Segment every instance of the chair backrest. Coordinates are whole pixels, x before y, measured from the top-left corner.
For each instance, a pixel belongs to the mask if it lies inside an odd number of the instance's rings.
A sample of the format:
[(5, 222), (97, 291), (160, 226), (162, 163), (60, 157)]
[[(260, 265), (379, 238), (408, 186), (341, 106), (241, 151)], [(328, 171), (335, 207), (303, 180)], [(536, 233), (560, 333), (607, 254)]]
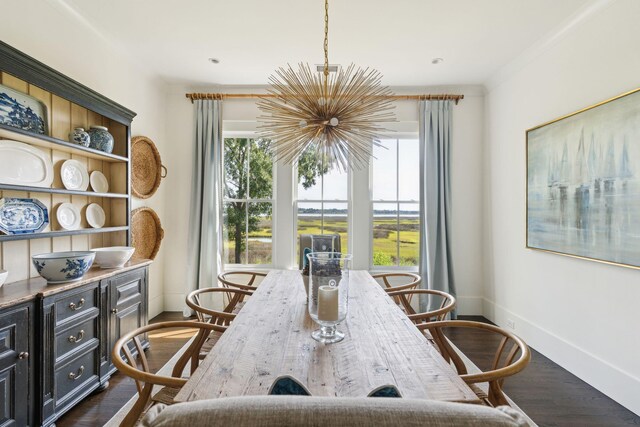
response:
[(267, 273), (248, 271), (230, 271), (218, 274), (218, 279), (221, 284), (224, 287), (240, 289), (248, 291), (254, 291), (260, 283), (261, 279), (267, 276)]
[[(418, 274), (406, 272), (390, 272), (386, 273), (382, 273), (372, 274), (373, 279), (385, 288), (384, 289), (388, 292), (406, 290), (417, 289), (421, 282), (421, 278)], [(409, 297), (393, 296), (394, 301), (398, 304), (404, 305), (403, 298), (410, 304), (412, 300), (412, 295), (408, 295)]]
[(338, 234), (299, 234), (299, 269), (304, 271), (307, 261), (306, 254), (312, 252), (341, 252), (341, 236)]
[(421, 278), (418, 274), (406, 272), (391, 272), (387, 273), (372, 274), (373, 278), (384, 286), (386, 290), (391, 290), (395, 291), (412, 289), (416, 289), (421, 282)]
[[(200, 322), (207, 322), (219, 325), (227, 326), (235, 317), (233, 311), (240, 302), (247, 296), (251, 296), (252, 292), (241, 289), (221, 288), (205, 288), (192, 291), (186, 298), (186, 304), (195, 311)], [(227, 298), (226, 304), (222, 311), (212, 309), (204, 306), (202, 302), (202, 297), (206, 294), (210, 295), (215, 294), (224, 294), (223, 296)]]
[[(493, 405), (509, 405), (502, 391), (502, 385), (506, 377), (514, 375), (523, 370), (529, 363), (531, 356), (530, 349), (522, 339), (510, 332), (491, 324), (469, 321), (453, 320), (424, 323), (416, 326), (421, 330), (429, 330), (441, 353), (447, 362), (452, 362), (461, 378), (469, 384), (488, 382), (489, 386), (488, 401)], [(491, 369), (483, 372), (469, 374), (463, 361), (444, 334), (443, 328), (472, 328), (487, 331), (501, 338), (495, 353)]]
[[(112, 351), (112, 360), (116, 368), (125, 375), (134, 379), (138, 392), (142, 393), (146, 384), (174, 387), (181, 387), (187, 380), (179, 376), (183, 371), (187, 361), (192, 358), (197, 358), (199, 348), (211, 331), (225, 332), (225, 327), (208, 323), (188, 321), (170, 321), (147, 325), (136, 329), (124, 335), (117, 340)], [(193, 342), (185, 352), (182, 363), (177, 363), (174, 373), (179, 370), (178, 376), (168, 377), (150, 373), (148, 362), (139, 338), (143, 334), (167, 328), (186, 328), (199, 330)]]
[[(454, 310), (456, 306), (456, 299), (452, 295), (442, 291), (427, 289), (415, 289), (401, 290), (397, 291), (389, 288), (388, 295), (395, 298), (399, 298), (401, 304), (404, 308), (407, 315), (413, 322), (417, 324), (437, 320), (435, 321), (445, 320), (447, 314)], [(441, 303), (438, 309), (424, 312), (416, 312), (411, 303), (411, 298), (415, 295), (426, 295), (430, 298), (441, 298)]]

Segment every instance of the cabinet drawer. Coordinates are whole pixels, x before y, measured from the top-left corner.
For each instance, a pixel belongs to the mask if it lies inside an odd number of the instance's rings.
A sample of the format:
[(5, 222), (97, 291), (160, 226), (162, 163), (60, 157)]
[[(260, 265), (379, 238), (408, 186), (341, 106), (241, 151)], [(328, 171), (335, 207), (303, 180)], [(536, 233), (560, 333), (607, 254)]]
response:
[(58, 407), (63, 405), (66, 400), (74, 397), (74, 391), (87, 387), (91, 387), (91, 383), (98, 383), (98, 378), (96, 366), (96, 353), (95, 348), (68, 363), (56, 370), (55, 377), (55, 399)]
[(64, 329), (64, 330), (56, 334), (56, 353), (55, 360), (59, 361), (69, 355), (68, 353), (81, 350), (97, 338), (97, 318), (92, 318), (76, 326)]
[(56, 302), (55, 306), (56, 316), (56, 325), (68, 319), (82, 314), (93, 308), (97, 308), (96, 289), (92, 288), (87, 290), (67, 296)]

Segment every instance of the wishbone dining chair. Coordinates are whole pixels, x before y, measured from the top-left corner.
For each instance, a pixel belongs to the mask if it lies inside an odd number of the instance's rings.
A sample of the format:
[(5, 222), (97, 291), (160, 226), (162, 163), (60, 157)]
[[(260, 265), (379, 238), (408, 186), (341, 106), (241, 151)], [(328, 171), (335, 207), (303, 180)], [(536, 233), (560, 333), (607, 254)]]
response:
[[(120, 424), (121, 427), (131, 427), (135, 425), (140, 417), (153, 402), (168, 404), (173, 404), (176, 395), (187, 380), (181, 376), (188, 362), (191, 361), (191, 374), (195, 371), (199, 363), (198, 353), (202, 345), (211, 332), (216, 331), (222, 333), (226, 328), (216, 324), (188, 321), (169, 321), (149, 325), (138, 328), (122, 336), (115, 344), (111, 354), (113, 363), (118, 370), (135, 381), (138, 394), (138, 399)], [(151, 373), (139, 336), (151, 332), (168, 328), (185, 328), (198, 330), (190, 345), (175, 364), (171, 376), (164, 376)], [(162, 387), (157, 393), (153, 394), (154, 385)]]
[[(467, 383), (481, 400), (487, 405), (491, 406), (510, 405), (502, 390), (502, 386), (506, 377), (517, 374), (527, 366), (531, 358), (531, 351), (524, 341), (514, 334), (491, 324), (471, 321), (451, 320), (449, 321), (438, 321), (419, 324), (417, 328), (423, 331), (430, 331), (440, 352), (447, 362), (452, 362), (461, 378)], [(501, 339), (496, 350), (491, 370), (469, 374), (465, 363), (444, 333), (444, 328), (470, 328), (485, 331)], [(476, 385), (476, 384), (488, 382), (488, 393)], [(490, 344), (491, 339), (485, 341)]]
[[(267, 276), (267, 273), (251, 271), (244, 271), (240, 270), (238, 271), (230, 271), (221, 273), (218, 275), (218, 279), (222, 286), (229, 289), (238, 289), (250, 292), (251, 293), (256, 290), (257, 287), (263, 278)], [(235, 314), (240, 311), (246, 302), (245, 300), (245, 296), (242, 296), (235, 305), (234, 310)], [(230, 294), (226, 296), (230, 301), (232, 297)]]
[[(186, 298), (186, 304), (195, 311), (197, 317), (199, 322), (206, 322), (218, 325), (226, 328), (236, 316), (235, 310), (240, 301), (245, 297), (251, 295), (251, 292), (240, 289), (233, 289), (218, 287), (216, 288), (205, 288), (192, 291)], [(223, 332), (213, 329), (200, 349), (199, 358), (202, 359), (209, 353), (222, 335)], [(227, 296), (228, 301), (222, 310), (216, 310), (205, 306), (202, 301), (204, 296), (211, 296), (215, 299), (215, 294), (219, 294), (220, 297)]]

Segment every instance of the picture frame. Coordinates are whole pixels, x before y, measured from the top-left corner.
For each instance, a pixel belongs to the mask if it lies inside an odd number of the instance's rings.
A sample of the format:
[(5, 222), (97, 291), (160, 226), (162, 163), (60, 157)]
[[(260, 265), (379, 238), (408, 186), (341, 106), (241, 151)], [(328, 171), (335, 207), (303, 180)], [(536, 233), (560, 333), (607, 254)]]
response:
[(633, 268), (640, 268), (640, 88), (631, 91), (527, 130), (526, 135), (526, 248)]

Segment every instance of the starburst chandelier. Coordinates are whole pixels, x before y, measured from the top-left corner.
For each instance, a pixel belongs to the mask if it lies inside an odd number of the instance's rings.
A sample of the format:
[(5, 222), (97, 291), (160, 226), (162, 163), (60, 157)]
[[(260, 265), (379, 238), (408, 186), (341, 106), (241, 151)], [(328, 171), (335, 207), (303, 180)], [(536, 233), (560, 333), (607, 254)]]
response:
[(392, 92), (380, 83), (382, 76), (378, 71), (368, 68), (357, 68), (352, 64), (345, 69), (341, 68), (330, 76), (328, 52), (328, 0), (325, 0), (324, 43), (324, 73), (314, 72), (308, 64), (300, 62), (297, 73), (289, 64), (286, 68), (279, 68), (270, 78), (269, 97), (261, 98), (257, 105), (263, 114), (260, 118), (260, 135), (273, 141), (276, 159), (289, 163), (296, 163), (302, 154), (311, 149), (328, 165), (344, 170), (351, 168), (361, 169), (369, 160), (372, 155), (372, 144), (379, 145), (380, 134), (386, 131), (378, 123), (396, 121), (391, 111), (394, 107), (390, 99)]

